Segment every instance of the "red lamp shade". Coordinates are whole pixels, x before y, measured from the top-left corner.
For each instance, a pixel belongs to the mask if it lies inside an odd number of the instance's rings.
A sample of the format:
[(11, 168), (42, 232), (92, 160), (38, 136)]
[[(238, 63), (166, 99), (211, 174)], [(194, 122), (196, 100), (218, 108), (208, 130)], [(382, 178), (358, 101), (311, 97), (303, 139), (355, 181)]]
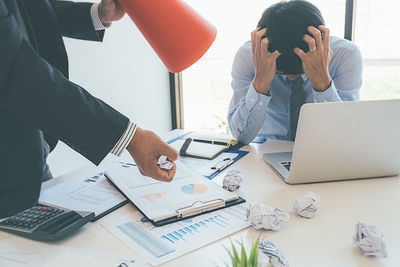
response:
[(207, 21), (187, 5), (179, 0), (119, 0), (119, 2), (166, 66), (170, 72), (179, 72), (187, 68), (197, 61), (209, 48), (215, 39), (216, 35), (216, 28)]

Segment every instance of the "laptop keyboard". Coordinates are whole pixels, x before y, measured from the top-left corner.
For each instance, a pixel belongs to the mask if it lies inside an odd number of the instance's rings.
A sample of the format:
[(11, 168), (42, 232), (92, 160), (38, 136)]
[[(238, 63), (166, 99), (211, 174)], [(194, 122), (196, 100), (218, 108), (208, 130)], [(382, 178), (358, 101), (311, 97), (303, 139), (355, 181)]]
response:
[(289, 161), (284, 161), (279, 163), (284, 167), (289, 171), (290, 171), (291, 162)]

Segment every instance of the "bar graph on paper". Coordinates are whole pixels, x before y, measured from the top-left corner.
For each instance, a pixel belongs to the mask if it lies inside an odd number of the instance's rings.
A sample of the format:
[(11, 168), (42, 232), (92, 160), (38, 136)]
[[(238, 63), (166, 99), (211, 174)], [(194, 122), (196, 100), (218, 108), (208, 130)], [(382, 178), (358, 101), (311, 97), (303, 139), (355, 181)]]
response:
[(229, 219), (228, 219), (221, 215), (215, 215), (217, 216), (210, 217), (206, 219), (193, 223), (188, 221), (188, 225), (167, 233), (160, 236), (162, 239), (166, 240), (168, 244), (174, 244), (180, 241), (185, 241), (190, 240), (193, 236), (203, 234), (210, 231), (211, 228), (217, 228), (221, 227), (224, 228), (230, 225)]
[(125, 220), (114, 221), (103, 225), (111, 232), (123, 241), (135, 251), (147, 253), (152, 259), (149, 263), (158, 264), (165, 262), (229, 235), (247, 227), (251, 225), (246, 218), (246, 208), (243, 204), (233, 207), (214, 212), (161, 227), (155, 227), (142, 216), (141, 213), (135, 213)]

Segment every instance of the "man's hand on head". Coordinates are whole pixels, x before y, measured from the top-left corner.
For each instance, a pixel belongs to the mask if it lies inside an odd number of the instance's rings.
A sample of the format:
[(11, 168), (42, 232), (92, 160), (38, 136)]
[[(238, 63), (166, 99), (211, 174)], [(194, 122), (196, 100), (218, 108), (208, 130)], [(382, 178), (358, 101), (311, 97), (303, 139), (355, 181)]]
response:
[(136, 132), (130, 143), (127, 148), (127, 149), (133, 158), (140, 171), (143, 175), (151, 177), (158, 180), (168, 182), (172, 180), (176, 172), (176, 167), (175, 162), (170, 170), (162, 169), (157, 163), (160, 156), (165, 155), (169, 161), (174, 162), (178, 157), (178, 153), (171, 147), (162, 140), (155, 134), (153, 132), (137, 128)]
[(116, 21), (122, 18), (125, 14), (125, 10), (122, 8), (117, 0), (103, 0), (99, 3), (98, 7), (98, 11), (99, 17), (102, 23), (106, 26), (110, 25), (113, 21)]
[(253, 63), (255, 67), (255, 76), (253, 81), (253, 85), (256, 91), (262, 94), (267, 95), (272, 81), (276, 73), (276, 61), (280, 54), (278, 50), (276, 50), (272, 53), (268, 51), (269, 42), (268, 38), (263, 38), (267, 32), (266, 28), (259, 30), (258, 28), (251, 33), (252, 47), (252, 57)]
[(303, 40), (308, 44), (309, 50), (306, 54), (302, 49), (296, 47), (293, 52), (301, 58), (304, 72), (310, 81), (314, 89), (317, 91), (323, 92), (329, 88), (331, 84), (331, 78), (328, 70), (331, 58), (332, 58), (332, 51), (330, 48), (330, 30), (321, 24), (317, 29), (309, 25), (308, 30), (313, 37), (306, 34), (304, 35)]

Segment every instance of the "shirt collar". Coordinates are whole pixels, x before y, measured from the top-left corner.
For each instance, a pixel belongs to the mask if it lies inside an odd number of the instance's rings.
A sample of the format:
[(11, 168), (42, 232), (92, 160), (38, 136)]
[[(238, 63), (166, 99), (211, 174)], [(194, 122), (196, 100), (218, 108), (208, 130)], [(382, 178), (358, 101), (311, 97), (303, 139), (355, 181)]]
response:
[[(285, 74), (275, 74), (278, 75), (280, 77), (285, 81), (290, 81)], [(308, 78), (305, 74), (303, 74), (300, 76), (303, 81), (304, 82), (309, 79)]]

